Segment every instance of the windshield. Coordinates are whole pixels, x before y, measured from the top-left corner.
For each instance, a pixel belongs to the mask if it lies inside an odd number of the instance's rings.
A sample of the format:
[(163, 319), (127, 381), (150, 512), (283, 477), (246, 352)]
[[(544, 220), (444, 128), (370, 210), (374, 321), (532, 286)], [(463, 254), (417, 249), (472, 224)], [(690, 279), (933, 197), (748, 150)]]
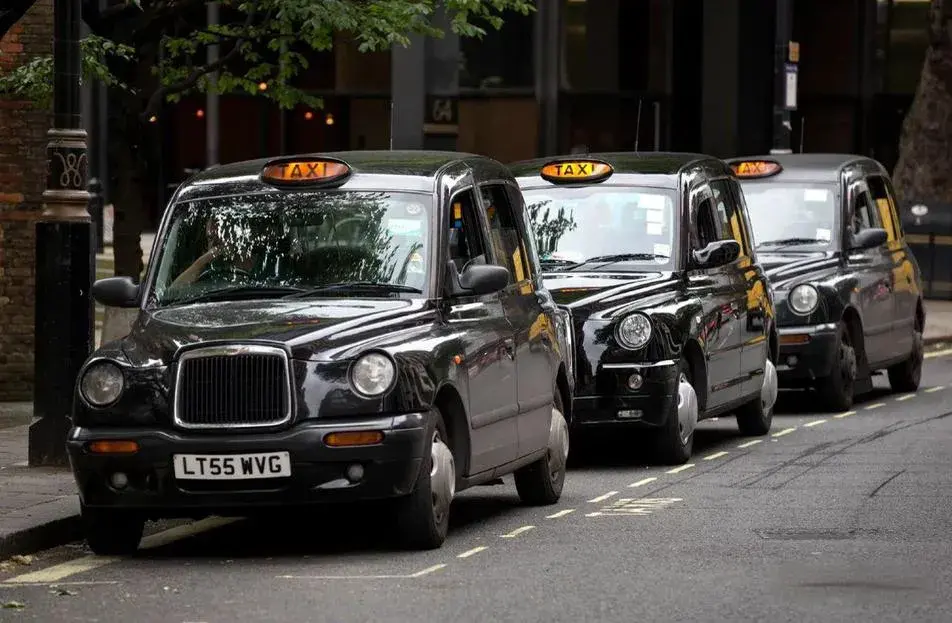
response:
[(422, 294), (426, 288), (429, 227), (432, 201), (429, 195), (397, 192), (324, 191), (247, 195), (185, 202), (175, 205), (164, 236), (152, 297), (157, 305), (186, 302), (222, 292), (237, 296), (281, 296), (305, 294), (326, 286), (334, 286), (333, 291), (351, 296), (355, 289), (370, 295), (385, 296)]
[(767, 251), (786, 246), (815, 246), (828, 247), (831, 243), (835, 225), (836, 208), (835, 199), (835, 184), (810, 183), (790, 184), (751, 181), (742, 183), (755, 245)]
[(677, 196), (674, 190), (642, 187), (599, 186), (595, 187), (527, 189), (523, 190), (543, 270), (641, 271), (656, 270), (674, 261), (676, 228), (675, 211)]

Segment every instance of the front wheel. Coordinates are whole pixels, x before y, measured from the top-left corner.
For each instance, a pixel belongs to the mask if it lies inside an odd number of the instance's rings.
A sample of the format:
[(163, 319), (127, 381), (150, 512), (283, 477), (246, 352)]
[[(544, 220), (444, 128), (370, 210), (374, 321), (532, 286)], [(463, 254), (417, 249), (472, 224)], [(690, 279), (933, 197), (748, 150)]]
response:
[(847, 324), (841, 321), (838, 327), (837, 347), (834, 353), (834, 357), (829, 376), (819, 379), (817, 383), (817, 387), (823, 406), (827, 409), (833, 411), (844, 411), (850, 409), (853, 403), (855, 382), (858, 368), (856, 352)]
[(655, 451), (660, 461), (666, 464), (678, 465), (686, 463), (692, 457), (693, 449), (694, 433), (698, 419), (699, 406), (689, 363), (686, 359), (682, 359), (679, 368), (679, 378), (677, 399), (673, 405), (662, 430), (658, 433)]
[(774, 409), (778, 393), (778, 385), (776, 369), (773, 362), (769, 358), (765, 360), (764, 379), (760, 395), (755, 399), (740, 408), (736, 414), (736, 420), (741, 434), (749, 436), (762, 436), (767, 434), (771, 428)]
[(455, 462), (451, 449), (447, 443), (448, 439), (441, 414), (434, 410), (436, 420), (432, 436), (430, 454), (424, 461), (413, 493), (398, 501), (397, 523), (402, 542), (407, 548), (423, 550), (440, 548), (448, 534), (450, 506), (455, 493), (456, 481)]
[(81, 505), (81, 522), (86, 541), (93, 553), (100, 556), (119, 556), (130, 555), (136, 552), (142, 538), (145, 522), (144, 518), (129, 511), (118, 509), (109, 509), (91, 508)]
[(516, 471), (514, 477), (518, 494), (524, 503), (532, 505), (551, 505), (559, 501), (565, 480), (569, 450), (569, 435), (560, 392), (555, 388), (550, 423), (549, 439), (545, 456), (533, 463)]
[(914, 392), (918, 390), (920, 384), (922, 367), (924, 358), (923, 328), (918, 317), (915, 323), (913, 337), (913, 345), (909, 358), (902, 362), (888, 368), (887, 373), (891, 388), (895, 392)]

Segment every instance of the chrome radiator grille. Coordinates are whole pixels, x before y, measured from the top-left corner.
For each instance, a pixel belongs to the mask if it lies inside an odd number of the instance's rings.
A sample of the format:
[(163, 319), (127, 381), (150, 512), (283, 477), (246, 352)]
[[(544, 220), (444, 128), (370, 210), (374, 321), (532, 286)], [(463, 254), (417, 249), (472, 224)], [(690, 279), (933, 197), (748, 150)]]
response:
[(287, 355), (281, 348), (256, 346), (241, 346), (208, 347), (187, 352), (179, 360), (175, 384), (174, 418), (175, 424), (184, 428), (241, 428), (271, 426), (287, 422), (291, 415), (291, 388)]

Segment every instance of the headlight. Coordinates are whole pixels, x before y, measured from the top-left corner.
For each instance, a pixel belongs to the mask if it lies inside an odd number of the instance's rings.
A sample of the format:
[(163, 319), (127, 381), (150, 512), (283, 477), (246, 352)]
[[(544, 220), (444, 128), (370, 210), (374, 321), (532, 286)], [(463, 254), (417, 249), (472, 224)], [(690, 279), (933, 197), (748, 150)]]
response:
[(390, 387), (395, 377), (395, 366), (391, 359), (382, 353), (370, 353), (359, 358), (352, 367), (351, 380), (354, 387), (359, 393), (368, 396), (377, 396), (387, 391)]
[(81, 381), (80, 388), (83, 398), (93, 406), (102, 407), (114, 403), (120, 396), (124, 388), (124, 377), (121, 369), (113, 363), (102, 361), (90, 365), (85, 371)]
[(814, 286), (807, 284), (803, 284), (792, 289), (788, 297), (788, 304), (793, 311), (799, 314), (805, 315), (810, 313), (816, 309), (818, 302), (818, 294), (817, 290)]
[(619, 324), (617, 330), (617, 339), (622, 346), (629, 349), (638, 349), (644, 346), (649, 341), (652, 332), (650, 320), (644, 314), (638, 313), (634, 313), (624, 318)]

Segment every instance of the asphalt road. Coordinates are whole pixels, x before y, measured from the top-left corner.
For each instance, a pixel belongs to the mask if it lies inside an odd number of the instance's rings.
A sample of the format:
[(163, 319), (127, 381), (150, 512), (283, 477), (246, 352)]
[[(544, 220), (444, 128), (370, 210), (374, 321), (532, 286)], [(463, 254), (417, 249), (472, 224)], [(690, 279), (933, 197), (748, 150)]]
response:
[(39, 554), (29, 565), (0, 565), (0, 604), (16, 602), (24, 607), (0, 609), (1, 621), (136, 621), (140, 622), (323, 621), (772, 621), (951, 621), (952, 615), (952, 387), (952, 351), (928, 358), (919, 394), (890, 395), (884, 377), (877, 378), (877, 390), (845, 414), (810, 414), (809, 394), (787, 396), (769, 437), (739, 438), (733, 418), (704, 423), (698, 433), (695, 460), (680, 469), (641, 465), (629, 447), (602, 448), (577, 455), (560, 504), (543, 508), (521, 508), (512, 483), (464, 492), (454, 505), (451, 535), (442, 549), (424, 553), (393, 550), (379, 519), (357, 513), (339, 517), (281, 517), (269, 522), (213, 521), (156, 527), (137, 556), (126, 559), (96, 558), (78, 543)]

